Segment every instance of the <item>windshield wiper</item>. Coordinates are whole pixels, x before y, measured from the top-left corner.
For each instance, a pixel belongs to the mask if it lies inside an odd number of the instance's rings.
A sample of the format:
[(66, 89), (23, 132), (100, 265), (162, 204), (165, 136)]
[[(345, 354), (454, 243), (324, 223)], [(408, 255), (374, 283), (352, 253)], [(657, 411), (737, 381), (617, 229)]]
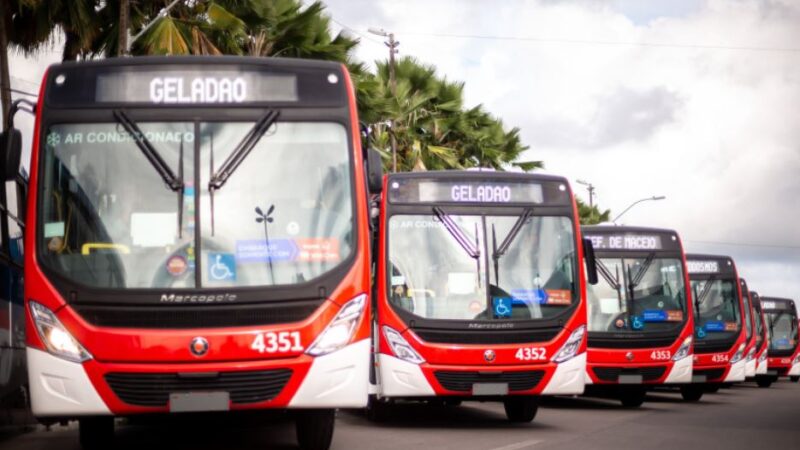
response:
[(496, 285), (499, 286), (499, 260), (506, 252), (526, 221), (531, 216), (533, 212), (532, 208), (526, 208), (518, 218), (505, 238), (498, 249), (496, 240), (495, 225), (492, 223), (492, 234), (493, 252), (492, 257), (494, 265), (496, 280)]
[(645, 274), (654, 260), (655, 256), (655, 252), (650, 252), (647, 257), (642, 264), (641, 268), (637, 273), (633, 280), (631, 282), (633, 288), (639, 285), (644, 277)]
[(433, 207), (433, 210), (436, 216), (443, 224), (452, 237), (456, 240), (465, 252), (472, 258), (476, 260), (478, 279), (480, 288), (480, 258), (481, 254), (478, 245), (477, 225), (476, 223), (475, 237), (475, 241), (474, 245), (468, 241), (470, 240), (464, 233), (460, 226), (453, 221), (452, 218), (439, 207)]
[(210, 179), (208, 185), (211, 213), (211, 235), (214, 236), (214, 192), (222, 187), (253, 149), (267, 131), (277, 120), (280, 113), (276, 110), (268, 110), (264, 116), (262, 116), (239, 143), (215, 173), (213, 164), (213, 134), (212, 137), (210, 155)]
[(135, 122), (129, 118), (127, 114), (121, 110), (114, 110), (112, 113), (115, 119), (131, 136), (136, 144), (148, 161), (158, 173), (169, 189), (178, 193), (178, 230), (179, 238), (182, 238), (182, 227), (183, 209), (184, 189), (185, 185), (183, 179), (183, 139), (181, 139), (179, 155), (179, 172), (177, 176), (156, 150)]
[(612, 287), (619, 292), (621, 288), (621, 285), (618, 280), (618, 277), (611, 273), (607, 266), (598, 258), (596, 260), (598, 271), (601, 275), (606, 281)]

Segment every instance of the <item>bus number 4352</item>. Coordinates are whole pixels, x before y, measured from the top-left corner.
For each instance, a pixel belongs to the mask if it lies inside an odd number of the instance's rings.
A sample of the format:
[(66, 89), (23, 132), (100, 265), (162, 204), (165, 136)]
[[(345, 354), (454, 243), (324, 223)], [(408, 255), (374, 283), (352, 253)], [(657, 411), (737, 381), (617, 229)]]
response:
[(523, 361), (541, 361), (546, 360), (546, 349), (542, 347), (524, 347), (518, 349), (515, 355), (516, 359)]

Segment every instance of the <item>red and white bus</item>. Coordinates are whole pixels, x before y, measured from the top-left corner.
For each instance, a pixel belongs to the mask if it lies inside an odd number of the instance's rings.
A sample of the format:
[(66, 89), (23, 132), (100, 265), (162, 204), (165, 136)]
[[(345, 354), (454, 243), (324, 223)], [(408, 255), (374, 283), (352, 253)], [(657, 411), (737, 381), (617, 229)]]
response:
[(746, 343), (745, 352), (745, 379), (755, 377), (757, 367), (756, 350), (756, 343), (757, 337), (755, 321), (755, 314), (749, 289), (745, 279), (740, 277), (740, 290), (742, 297), (745, 312), (744, 319)]
[(690, 278), (692, 302), (695, 322), (694, 361), (692, 384), (684, 387), (684, 396), (698, 395), (699, 390), (715, 390), (723, 383), (745, 381), (745, 357), (746, 339), (744, 323), (744, 307), (738, 273), (733, 260), (728, 256), (687, 254), (687, 262)]
[(754, 312), (754, 319), (756, 335), (756, 351), (755, 355), (756, 361), (756, 372), (754, 379), (760, 375), (766, 375), (768, 369), (767, 352), (769, 340), (765, 316), (760, 303), (760, 298), (758, 293), (754, 291), (750, 291), (750, 297)]
[(765, 317), (765, 322), (769, 332), (768, 357), (768, 369), (766, 375), (759, 375), (757, 379), (759, 386), (767, 387), (781, 377), (788, 377), (795, 382), (800, 381), (800, 345), (798, 345), (798, 315), (795, 303), (792, 299), (769, 297), (761, 297), (760, 301)]
[(678, 234), (672, 230), (623, 226), (583, 226), (584, 236), (592, 241), (600, 280), (597, 284), (588, 288), (588, 314), (587, 393), (617, 396), (625, 407), (639, 407), (644, 401), (647, 388), (658, 385), (691, 383), (692, 363), (693, 322), (684, 251)]
[[(186, 57), (113, 59), (50, 66), (44, 78), (37, 111), (25, 243), (25, 298), (27, 314), (27, 354), (33, 413), (43, 421), (79, 420), (83, 446), (111, 448), (115, 415), (297, 408), (297, 435), (302, 448), (328, 448), (332, 437), (335, 407), (363, 407), (367, 403), (370, 342), (370, 240), (367, 180), (352, 85), (342, 64), (276, 58)], [(380, 190), (379, 171), (369, 184)]]
[(503, 401), (509, 421), (526, 422), (534, 419), (540, 395), (583, 393), (586, 358), (586, 323), (584, 249), (590, 249), (586, 258), (589, 283), (597, 281), (590, 243), (582, 239), (576, 207), (568, 181), (558, 176), (484, 171), (450, 171), (390, 174), (387, 178), (381, 212), (377, 289), (375, 396), (370, 406), (374, 414), (398, 400), (434, 400), (457, 402), (462, 400)]

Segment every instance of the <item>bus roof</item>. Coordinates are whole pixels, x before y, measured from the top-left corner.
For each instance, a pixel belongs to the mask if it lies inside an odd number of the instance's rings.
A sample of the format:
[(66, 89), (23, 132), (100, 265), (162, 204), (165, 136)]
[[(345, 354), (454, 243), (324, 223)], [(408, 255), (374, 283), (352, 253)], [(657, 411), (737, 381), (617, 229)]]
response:
[(675, 230), (646, 227), (602, 225), (583, 225), (582, 230), (583, 236), (591, 239), (595, 250), (599, 252), (663, 251), (678, 252), (682, 250), (678, 234)]
[(437, 204), (441, 203), (456, 204), (474, 204), (564, 206), (572, 207), (572, 198), (568, 181), (563, 177), (551, 175), (514, 172), (490, 171), (445, 170), (437, 171), (394, 173), (388, 175), (388, 199), (390, 203), (411, 204)]
[(45, 100), (47, 106), (67, 108), (80, 107), (151, 106), (195, 106), (199, 105), (220, 106), (243, 105), (254, 106), (265, 105), (340, 106), (348, 103), (343, 74), (343, 64), (336, 62), (287, 58), (266, 58), (227, 56), (187, 56), (163, 57), (112, 58), (92, 61), (66, 62), (50, 66), (46, 77)]
[(732, 277), (736, 277), (736, 268), (732, 257), (721, 255), (697, 254), (686, 254), (687, 263), (687, 267), (690, 277), (712, 275), (719, 275)]

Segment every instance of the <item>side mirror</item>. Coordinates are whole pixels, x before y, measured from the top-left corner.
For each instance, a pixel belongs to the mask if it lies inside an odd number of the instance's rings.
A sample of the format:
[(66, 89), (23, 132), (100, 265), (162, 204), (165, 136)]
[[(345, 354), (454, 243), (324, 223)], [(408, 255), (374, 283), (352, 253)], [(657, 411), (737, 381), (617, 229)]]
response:
[(8, 130), (0, 134), (0, 151), (2, 154), (0, 157), (0, 164), (3, 164), (0, 168), (4, 181), (14, 181), (18, 175), (20, 163), (22, 146), (21, 133), (18, 129), (10, 128)]
[(383, 178), (382, 159), (380, 153), (376, 150), (370, 147), (367, 151), (367, 182), (370, 193), (377, 194), (382, 192), (383, 184)]
[(598, 276), (597, 265), (595, 257), (595, 253), (591, 239), (587, 238), (583, 238), (583, 249), (584, 257), (586, 264), (586, 274), (587, 282), (592, 285), (596, 285), (598, 282)]

